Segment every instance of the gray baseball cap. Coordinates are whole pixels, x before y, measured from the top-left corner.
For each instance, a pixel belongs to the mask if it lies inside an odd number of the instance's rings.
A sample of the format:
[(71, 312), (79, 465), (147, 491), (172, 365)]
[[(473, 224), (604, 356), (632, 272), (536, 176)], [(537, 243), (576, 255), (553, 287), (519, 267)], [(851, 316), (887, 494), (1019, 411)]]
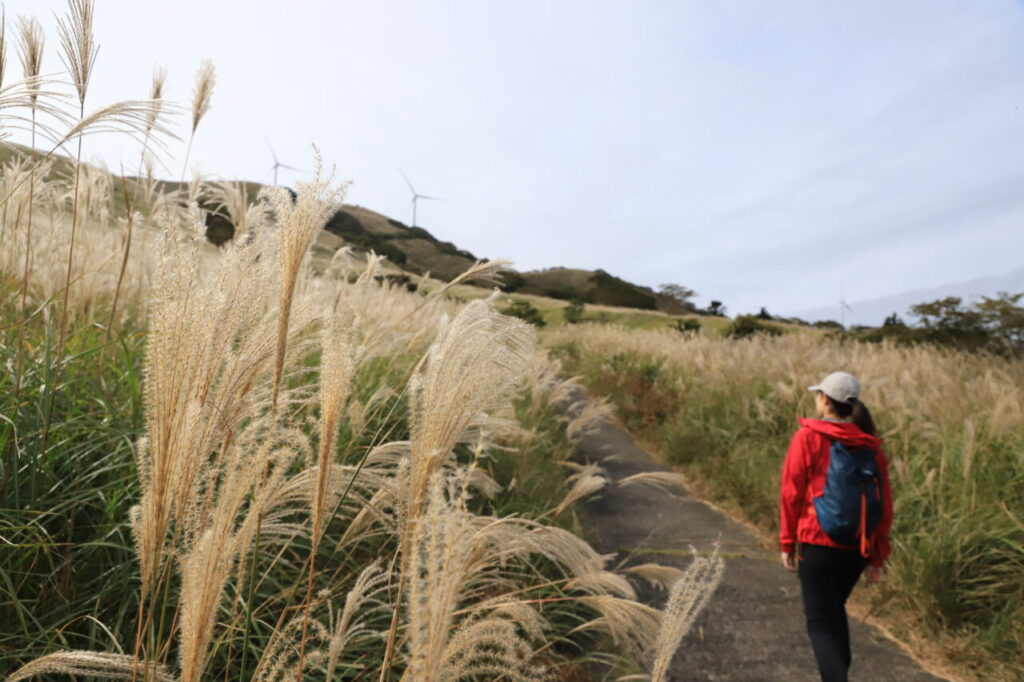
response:
[(807, 387), (811, 391), (820, 391), (834, 400), (845, 403), (849, 403), (860, 397), (860, 384), (854, 376), (846, 372), (838, 371), (828, 375), (817, 385)]

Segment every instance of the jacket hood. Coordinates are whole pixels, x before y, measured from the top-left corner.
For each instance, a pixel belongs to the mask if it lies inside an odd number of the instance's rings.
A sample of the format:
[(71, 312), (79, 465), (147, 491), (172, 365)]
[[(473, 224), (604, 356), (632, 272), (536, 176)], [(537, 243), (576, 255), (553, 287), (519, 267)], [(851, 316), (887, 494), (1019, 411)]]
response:
[(838, 422), (815, 419), (800, 418), (799, 422), (801, 426), (821, 434), (829, 440), (837, 440), (846, 445), (859, 448), (864, 448), (876, 451), (881, 448), (881, 439), (864, 432), (855, 424), (848, 422)]

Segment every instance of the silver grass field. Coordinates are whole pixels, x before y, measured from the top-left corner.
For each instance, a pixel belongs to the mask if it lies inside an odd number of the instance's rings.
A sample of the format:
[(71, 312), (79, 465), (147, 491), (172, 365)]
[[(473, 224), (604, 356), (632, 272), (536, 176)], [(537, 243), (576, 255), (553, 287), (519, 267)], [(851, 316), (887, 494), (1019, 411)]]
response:
[(618, 418), (666, 461), (680, 468), (704, 495), (761, 528), (767, 544), (775, 542), (779, 478), (783, 457), (799, 417), (812, 415), (806, 388), (837, 367), (847, 368), (864, 382), (864, 400), (876, 419), (890, 462), (895, 510), (892, 552), (884, 585), (853, 596), (873, 623), (882, 623), (919, 654), (966, 680), (1018, 680), (1024, 673), (1024, 449), (1024, 365), (1018, 360), (933, 347), (851, 342), (808, 331), (735, 340), (707, 331), (687, 335), (674, 330), (643, 330), (612, 325), (566, 325), (546, 333), (544, 341), (586, 383), (593, 395), (606, 397)]
[[(40, 151), (9, 149), (0, 171), (0, 328), (3, 334), (0, 533), (0, 673), (8, 679), (273, 680), (344, 679), (429, 681), (583, 679), (589, 662), (599, 661), (631, 679), (663, 680), (680, 642), (721, 578), (722, 561), (700, 557), (684, 572), (650, 566), (633, 574), (608, 571), (608, 561), (572, 532), (571, 504), (602, 487), (593, 473), (582, 472), (544, 501), (523, 487), (534, 470), (559, 471), (570, 446), (554, 407), (570, 386), (535, 341), (532, 327), (495, 311), (492, 298), (459, 305), (445, 294), (459, 282), (495, 280), (504, 263), (479, 264), (452, 282), (418, 294), (388, 284), (380, 257), (316, 250), (317, 236), (346, 193), (316, 154), (316, 177), (290, 193), (270, 187), (253, 203), (239, 183), (184, 180), (192, 142), (214, 96), (215, 67), (202, 62), (188, 108), (163, 101), (167, 72), (156, 69), (148, 98), (90, 108), (88, 85), (97, 61), (92, 0), (71, 0), (59, 24), (59, 51), (67, 74), (45, 77), (43, 31), (34, 19), (18, 18), (12, 43), (0, 42), (0, 58), (12, 72), (15, 51), (23, 73), (0, 84), (0, 127), (28, 129)], [(116, 177), (81, 161), (91, 133), (126, 134), (139, 142), (139, 164), (132, 177)], [(161, 150), (176, 142), (172, 120), (183, 112), (188, 119), (186, 160), (178, 184), (153, 178)], [(202, 198), (232, 220), (236, 238), (219, 249), (206, 243)], [(631, 580), (656, 579), (667, 588), (664, 611), (637, 602)], [(585, 430), (590, 411), (568, 427), (569, 435)]]

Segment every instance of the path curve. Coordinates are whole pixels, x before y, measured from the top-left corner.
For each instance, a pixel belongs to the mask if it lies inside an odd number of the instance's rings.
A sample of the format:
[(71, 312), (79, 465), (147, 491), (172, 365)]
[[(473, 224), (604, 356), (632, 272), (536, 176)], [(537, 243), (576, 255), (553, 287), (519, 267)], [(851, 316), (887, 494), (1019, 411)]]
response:
[[(685, 491), (668, 493), (649, 486), (633, 485), (620, 488), (612, 482), (640, 472), (669, 470), (636, 444), (630, 433), (612, 423), (604, 422), (583, 435), (575, 452), (580, 461), (599, 465), (606, 470), (611, 482), (598, 496), (577, 504), (587, 539), (602, 553), (615, 553), (628, 564), (654, 562), (681, 567), (688, 565), (691, 545), (699, 551), (711, 550), (717, 542), (726, 561), (724, 580), (675, 657), (669, 679), (675, 682), (719, 681), (736, 682), (815, 682), (819, 679), (805, 629), (796, 575), (786, 572), (779, 563), (776, 554), (747, 529)], [(853, 660), (850, 679), (886, 682), (939, 682), (945, 679), (928, 673), (877, 629), (851, 617)], [(642, 590), (640, 598), (660, 607), (664, 604), (664, 591)], [(577, 393), (568, 412), (573, 416), (582, 408), (584, 395)]]

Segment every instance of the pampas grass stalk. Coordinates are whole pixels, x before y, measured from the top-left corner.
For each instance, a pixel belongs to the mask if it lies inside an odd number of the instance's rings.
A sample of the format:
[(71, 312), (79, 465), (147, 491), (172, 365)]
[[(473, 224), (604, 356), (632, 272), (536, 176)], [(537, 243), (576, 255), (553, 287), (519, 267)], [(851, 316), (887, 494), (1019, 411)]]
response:
[[(122, 680), (132, 679), (135, 663), (132, 657), (126, 655), (86, 651), (70, 651), (55, 653), (36, 659), (25, 665), (6, 678), (6, 682), (16, 682), (33, 679), (49, 674), (96, 677), (100, 678)], [(177, 682), (176, 678), (163, 666), (157, 666), (153, 669), (152, 679), (156, 682)]]
[[(68, 0), (68, 18), (58, 18), (58, 30), (62, 49), (61, 56), (71, 76), (78, 96), (80, 121), (85, 118), (85, 101), (99, 46), (94, 42), (93, 27), (94, 0)], [(57, 372), (55, 383), (59, 382), (63, 351), (66, 341), (68, 305), (71, 294), (72, 274), (76, 237), (79, 219), (79, 194), (81, 174), (82, 132), (77, 133), (77, 149), (75, 159), (75, 173), (70, 236), (68, 247), (67, 268), (63, 292), (56, 350)], [(52, 418), (54, 392), (51, 390), (45, 411), (42, 441), (42, 451), (46, 451)]]
[[(533, 328), (517, 319), (498, 314), (491, 306), (491, 300), (478, 300), (467, 304), (441, 332), (424, 357), (419, 371), (410, 383), (410, 409), (412, 452), (406, 499), (402, 503), (402, 562), (409, 562), (408, 530), (421, 515), (430, 480), (446, 461), (457, 442), (481, 415), (501, 401), (524, 376), (528, 361), (528, 350), (534, 341)], [(380, 679), (384, 679), (389, 668), (396, 634), (398, 609), (397, 604), (388, 637)], [(403, 589), (407, 571), (403, 571), (399, 591)]]
[(300, 682), (305, 656), (317, 551), (323, 531), (327, 504), (328, 484), (339, 421), (350, 391), (358, 360), (356, 352), (344, 338), (344, 331), (339, 320), (335, 318), (325, 325), (322, 335), (322, 356), (320, 390), (320, 403), (321, 407), (320, 432), (315, 482), (315, 490), (311, 491), (312, 521), (312, 532), (307, 587), (298, 664)]
[(509, 621), (496, 617), (467, 618), (460, 623), (455, 622), (458, 604), (491, 575), (489, 565), (497, 554), (496, 541), (501, 536), (475, 523), (475, 518), (465, 511), (466, 490), (457, 477), (452, 482), (456, 487), (447, 486), (446, 477), (438, 472), (430, 481), (422, 514), (412, 521), (409, 532), (407, 596), (410, 621), (408, 630), (410, 649), (410, 658), (406, 677), (421, 682), (441, 682), (460, 679), (476, 673), (495, 673), (484, 663), (488, 659), (499, 659), (503, 665), (502, 669), (516, 680), (531, 680), (539, 677), (524, 658), (529, 649)]
[(93, 33), (94, 9), (94, 0), (68, 0), (68, 17), (57, 20), (62, 50), (61, 55), (76, 90), (80, 106), (80, 113), (84, 117), (84, 104), (99, 48), (95, 41)]
[(418, 517), (429, 479), (440, 469), (463, 434), (485, 413), (508, 397), (525, 375), (534, 338), (533, 328), (517, 319), (496, 313), (490, 300), (476, 300), (467, 304), (451, 322), (446, 325), (425, 356), (420, 370), (411, 383), (411, 401), (410, 412), (412, 451), (409, 490), (405, 510), (407, 520)]
[(182, 167), (180, 182), (184, 183), (195, 135), (199, 124), (208, 112), (211, 106), (213, 90), (216, 82), (216, 71), (213, 62), (208, 59), (203, 59), (197, 69), (191, 103), (191, 127), (184, 160)]
[(166, 67), (156, 66), (152, 74), (149, 95), (149, 101), (153, 103), (152, 111), (147, 112), (147, 116), (143, 131), (142, 143), (136, 176), (137, 178), (133, 194), (133, 203), (137, 203), (140, 187), (144, 184), (140, 181), (146, 176), (146, 160), (152, 136), (165, 105), (164, 100), (164, 90), (166, 85), (167, 73)]
[(30, 96), (33, 102), (38, 98), (39, 83), (36, 79), (41, 75), (41, 67), (45, 41), (42, 27), (35, 18), (22, 16), (18, 18), (19, 57), (21, 62), (26, 85), (30, 92)]
[(275, 188), (268, 191), (267, 195), (279, 227), (280, 243), (280, 288), (277, 342), (275, 351), (272, 405), (276, 410), (282, 381), (288, 331), (297, 278), (304, 259), (315, 236), (337, 208), (346, 193), (349, 183), (344, 183), (332, 187), (333, 173), (328, 178), (323, 178), (323, 162), (318, 150), (314, 146), (315, 160), (314, 179), (308, 183), (299, 183), (297, 197), (294, 201), (286, 190)]
[[(299, 183), (298, 194), (294, 202), (288, 192), (279, 188), (271, 189), (266, 195), (278, 223), (279, 275), (280, 279), (277, 336), (274, 355), (274, 374), (270, 405), (274, 419), (277, 415), (296, 282), (303, 262), (310, 246), (317, 233), (336, 209), (348, 187), (346, 182), (332, 188), (333, 174), (323, 179), (323, 162), (318, 150), (314, 147), (316, 157), (314, 179), (309, 183)], [(242, 674), (246, 673), (246, 659), (251, 628), (251, 597), (255, 584), (250, 582), (245, 618)], [(254, 545), (259, 546), (262, 529), (262, 517), (257, 515)], [(253, 563), (258, 558), (254, 550)], [(255, 564), (250, 571), (255, 572)]]
[(0, 88), (2, 90), (4, 78), (6, 72), (7, 58), (6, 14), (5, 6), (0, 9)]
[[(28, 92), (31, 116), (31, 146), (35, 148), (36, 128), (36, 104), (38, 100), (40, 76), (44, 43), (42, 28), (35, 18), (19, 17), (18, 27), (19, 47), (19, 55)], [(21, 318), (18, 329), (17, 348), (14, 383), (15, 404), (19, 405), (20, 401), (24, 354), (24, 326), (27, 322), (28, 291), (32, 258), (32, 239), (35, 184), (35, 172), (29, 172), (29, 198), (27, 214), (26, 241), (21, 291)], [(0, 62), (0, 80), (6, 59), (6, 40), (4, 40)]]
[(106, 340), (109, 341), (110, 335), (116, 321), (116, 314), (120, 294), (129, 259), (136, 216), (131, 198), (127, 189), (127, 184), (122, 169), (121, 184), (127, 217), (126, 222), (126, 232), (124, 240), (121, 264), (118, 275), (111, 306), (111, 310), (106, 332)]
[(698, 615), (705, 607), (720, 583), (724, 574), (725, 562), (718, 554), (717, 549), (711, 557), (698, 556), (695, 552), (693, 560), (681, 576), (672, 586), (655, 643), (655, 657), (652, 667), (651, 682), (664, 682), (672, 659), (683, 638), (692, 627)]

